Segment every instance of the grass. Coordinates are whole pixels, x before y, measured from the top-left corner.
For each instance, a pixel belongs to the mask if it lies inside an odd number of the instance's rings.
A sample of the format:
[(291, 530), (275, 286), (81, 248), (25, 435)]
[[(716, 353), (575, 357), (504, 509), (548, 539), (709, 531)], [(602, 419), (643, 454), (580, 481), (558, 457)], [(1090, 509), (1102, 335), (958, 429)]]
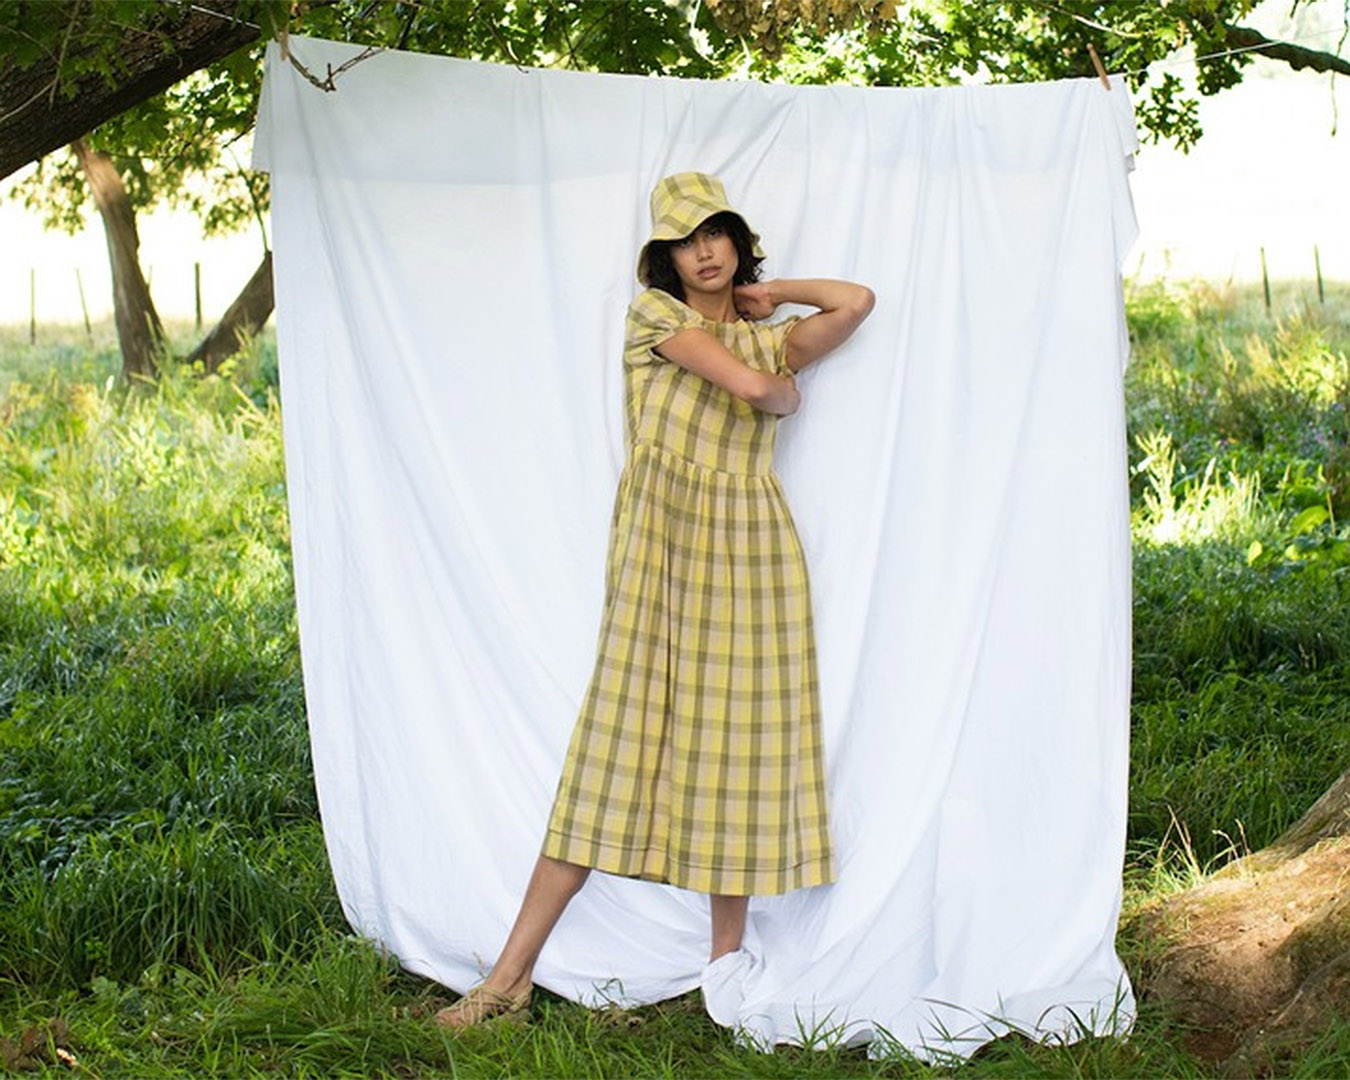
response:
[(1184, 834), (1201, 864), (1270, 843), (1350, 764), (1350, 533), (1344, 525), (1350, 517), (1350, 290), (1334, 289), (1326, 306), (1307, 303), (1308, 290), (1277, 290), (1277, 318), (1267, 317), (1256, 290), (1243, 294), (1206, 285), (1177, 289), (1157, 284), (1134, 290), (1129, 308), (1134, 354), (1126, 385), (1129, 426), (1133, 443), (1135, 646), (1130, 836), (1137, 850), (1147, 853)]
[[(449, 1041), (427, 1021), (446, 993), (349, 933), (329, 875), (311, 779), (293, 600), (274, 348), (259, 340), (218, 377), (171, 371), (156, 388), (122, 386), (109, 326), (93, 333), (42, 327), (36, 347), (22, 330), (0, 331), (0, 1058), (9, 1067), (118, 1076), (526, 1076), (925, 1077), (944, 1072), (900, 1055), (877, 1061), (836, 1045), (764, 1055), (736, 1046), (690, 996), (632, 1012), (590, 1011), (544, 994), (527, 1033), (479, 1032)], [(1128, 289), (1134, 360), (1126, 377), (1135, 543), (1135, 663), (1127, 908), (1187, 886), (1230, 857), (1274, 840), (1350, 762), (1350, 367), (1350, 288), (1336, 286), (1319, 306), (1306, 285), (1281, 286), (1269, 317), (1256, 290), (1150, 284)], [(1061, 1048), (1002, 1038), (953, 1071), (959, 1076), (1212, 1076), (1216, 1070), (1188, 1056), (1170, 1018), (1146, 999), (1130, 1040), (1089, 1039)], [(1287, 1067), (1290, 1077), (1350, 1073), (1350, 1023), (1338, 1022)], [(1131, 968), (1147, 964), (1146, 945), (1123, 936), (1118, 945)]]

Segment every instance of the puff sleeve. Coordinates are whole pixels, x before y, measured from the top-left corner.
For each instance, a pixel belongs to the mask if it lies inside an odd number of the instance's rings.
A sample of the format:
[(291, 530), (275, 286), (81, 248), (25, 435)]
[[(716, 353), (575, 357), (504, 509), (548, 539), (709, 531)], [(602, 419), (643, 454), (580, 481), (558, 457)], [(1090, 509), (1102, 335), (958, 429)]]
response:
[(655, 348), (679, 331), (688, 328), (701, 328), (702, 319), (692, 308), (660, 289), (648, 288), (635, 299), (629, 307), (625, 324), (624, 361), (630, 366), (661, 362), (665, 359), (655, 352)]
[(800, 321), (800, 316), (792, 315), (780, 322), (773, 324), (770, 328), (773, 333), (773, 357), (774, 373), (781, 376), (789, 376), (794, 374), (788, 366), (786, 357), (787, 339), (789, 331)]

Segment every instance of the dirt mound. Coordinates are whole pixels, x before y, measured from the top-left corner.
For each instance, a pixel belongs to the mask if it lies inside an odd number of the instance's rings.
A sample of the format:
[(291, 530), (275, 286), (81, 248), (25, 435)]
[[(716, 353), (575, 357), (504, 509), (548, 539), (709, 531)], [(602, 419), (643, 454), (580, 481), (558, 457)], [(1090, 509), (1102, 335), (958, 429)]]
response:
[(1132, 932), (1150, 945), (1150, 958), (1135, 979), (1142, 994), (1167, 1003), (1186, 1026), (1188, 1049), (1207, 1060), (1221, 1063), (1231, 1076), (1261, 1076), (1278, 1069), (1281, 1059), (1316, 1040), (1333, 1017), (1350, 1015), (1350, 836), (1343, 835), (1350, 817), (1350, 784), (1344, 776), (1297, 825), (1276, 844), (1224, 868), (1210, 880), (1137, 915)]

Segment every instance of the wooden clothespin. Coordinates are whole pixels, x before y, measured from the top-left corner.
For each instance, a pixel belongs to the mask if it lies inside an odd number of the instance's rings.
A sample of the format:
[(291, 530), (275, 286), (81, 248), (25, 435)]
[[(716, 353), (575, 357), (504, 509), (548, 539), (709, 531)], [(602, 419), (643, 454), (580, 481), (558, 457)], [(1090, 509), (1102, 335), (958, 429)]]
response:
[(1110, 86), (1105, 68), (1093, 44), (1088, 41), (1087, 49), (1094, 67), (1101, 81), (1103, 88), (1109, 92)]

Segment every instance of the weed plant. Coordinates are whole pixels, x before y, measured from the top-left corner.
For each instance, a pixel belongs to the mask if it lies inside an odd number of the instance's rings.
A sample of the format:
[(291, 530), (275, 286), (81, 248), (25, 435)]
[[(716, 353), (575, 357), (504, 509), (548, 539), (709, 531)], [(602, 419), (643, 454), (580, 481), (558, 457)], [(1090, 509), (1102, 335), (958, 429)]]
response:
[[(123, 385), (108, 327), (94, 333), (45, 331), (39, 347), (0, 331), (0, 1047), (9, 1066), (132, 1076), (930, 1076), (942, 1071), (901, 1056), (870, 1062), (862, 1051), (829, 1044), (766, 1055), (738, 1047), (705, 1016), (695, 995), (630, 1013), (586, 1010), (544, 994), (527, 1033), (483, 1031), (448, 1040), (428, 1021), (445, 991), (408, 973), (345, 926), (330, 878), (311, 779), (292, 589), (274, 348), (259, 340), (215, 376), (170, 367), (154, 388)], [(1132, 907), (1193, 882), (1227, 859), (1278, 837), (1350, 763), (1350, 371), (1350, 289), (1332, 289), (1325, 306), (1307, 302), (1308, 287), (1278, 289), (1272, 315), (1256, 293), (1204, 285), (1129, 288), (1133, 360), (1126, 377), (1135, 553), (1133, 748), (1127, 898)], [(954, 1071), (963, 1076), (1212, 1076), (1213, 1070), (1186, 1055), (1171, 1021), (1146, 1000), (1130, 1040), (1088, 1039), (1060, 1048), (1003, 1038)], [(1350, 1073), (1350, 1024), (1333, 1024), (1288, 1075)], [(1141, 962), (1141, 943), (1121, 938), (1127, 964)]]

